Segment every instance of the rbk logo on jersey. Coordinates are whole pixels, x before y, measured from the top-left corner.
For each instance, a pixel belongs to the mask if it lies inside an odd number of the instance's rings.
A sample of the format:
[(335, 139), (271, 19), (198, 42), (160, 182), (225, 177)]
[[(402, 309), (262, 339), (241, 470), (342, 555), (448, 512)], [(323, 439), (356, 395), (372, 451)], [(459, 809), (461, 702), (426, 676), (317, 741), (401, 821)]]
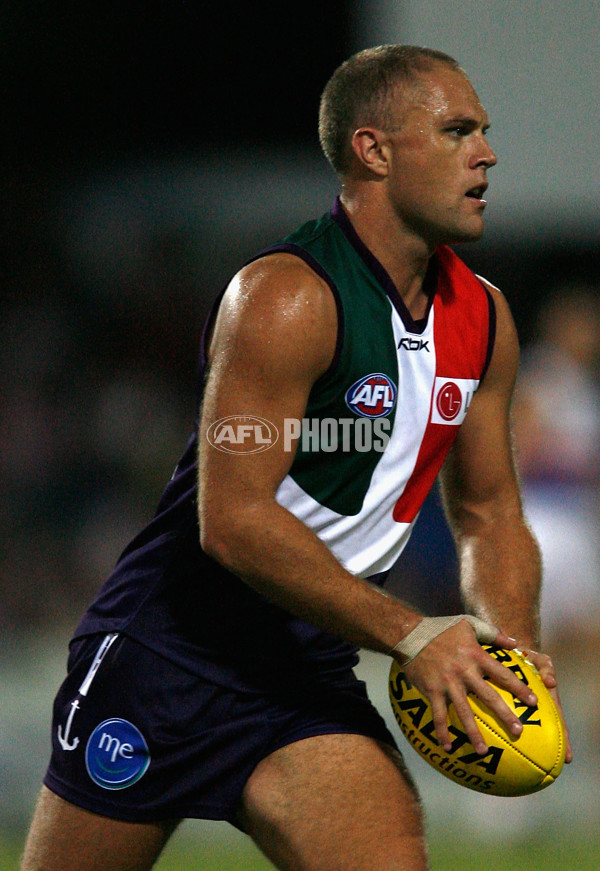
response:
[(430, 353), (429, 344), (429, 340), (416, 339), (409, 337), (403, 337), (398, 344), (398, 349), (401, 349), (409, 351), (425, 351)]
[(394, 383), (387, 375), (380, 373), (372, 373), (358, 380), (346, 391), (345, 400), (350, 410), (363, 417), (374, 418), (383, 417), (389, 415), (394, 407), (396, 401), (397, 389)]
[(446, 425), (460, 425), (464, 420), (474, 393), (480, 383), (476, 379), (456, 379), (440, 377), (436, 377), (435, 381), (431, 413), (431, 423)]

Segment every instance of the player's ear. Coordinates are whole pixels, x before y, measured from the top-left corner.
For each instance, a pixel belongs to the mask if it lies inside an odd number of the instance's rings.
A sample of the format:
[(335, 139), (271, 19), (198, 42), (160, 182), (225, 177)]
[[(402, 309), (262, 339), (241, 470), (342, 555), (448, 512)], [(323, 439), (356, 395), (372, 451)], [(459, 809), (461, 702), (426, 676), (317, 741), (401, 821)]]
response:
[(388, 145), (386, 136), (383, 131), (373, 127), (361, 127), (354, 132), (351, 142), (352, 149), (356, 158), (363, 168), (380, 177), (387, 175), (388, 169)]

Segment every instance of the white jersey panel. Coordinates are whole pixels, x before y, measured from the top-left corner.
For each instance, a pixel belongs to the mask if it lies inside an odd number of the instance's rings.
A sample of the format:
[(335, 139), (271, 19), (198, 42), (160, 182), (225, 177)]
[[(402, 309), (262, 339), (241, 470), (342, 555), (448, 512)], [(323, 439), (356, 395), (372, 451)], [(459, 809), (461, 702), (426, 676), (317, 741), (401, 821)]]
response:
[(429, 419), (436, 372), (436, 358), (434, 340), (434, 307), (430, 310), (428, 323), (424, 332), (418, 335), (408, 333), (401, 318), (390, 302), (391, 319), (398, 356), (398, 397), (393, 429), (388, 444), (375, 469), (360, 512), (354, 515), (341, 515), (323, 506), (310, 496), (288, 475), (281, 484), (276, 495), (277, 501), (313, 530), (346, 569), (356, 575), (367, 577), (391, 568), (407, 543), (415, 521), (409, 524), (395, 521), (393, 515), (394, 508), (413, 472)]

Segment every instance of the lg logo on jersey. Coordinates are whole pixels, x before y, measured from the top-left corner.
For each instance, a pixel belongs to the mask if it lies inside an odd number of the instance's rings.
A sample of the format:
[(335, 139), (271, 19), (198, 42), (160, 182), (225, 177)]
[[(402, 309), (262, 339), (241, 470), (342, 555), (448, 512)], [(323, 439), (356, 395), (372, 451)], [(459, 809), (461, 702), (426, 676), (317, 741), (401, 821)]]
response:
[[(460, 388), (453, 382), (446, 382), (437, 393), (436, 402), (436, 409), (439, 415), (447, 422), (451, 422), (457, 417), (461, 410), (463, 402), (463, 397)], [(470, 395), (467, 398), (467, 405), (470, 401)]]
[(479, 384), (477, 379), (463, 379), (436, 377), (434, 387), (431, 410), (431, 423), (457, 426), (463, 423), (474, 394)]
[(419, 351), (423, 350), (429, 353), (430, 351), (429, 346), (429, 340), (416, 339), (405, 337), (400, 340), (398, 345), (398, 349), (403, 349), (409, 351)]

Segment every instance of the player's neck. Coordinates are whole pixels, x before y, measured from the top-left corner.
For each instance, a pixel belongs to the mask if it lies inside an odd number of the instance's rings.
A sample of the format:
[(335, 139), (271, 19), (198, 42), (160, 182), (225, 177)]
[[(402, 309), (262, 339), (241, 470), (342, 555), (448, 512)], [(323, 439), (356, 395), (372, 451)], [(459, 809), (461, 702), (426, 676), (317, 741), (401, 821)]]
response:
[(350, 196), (345, 190), (341, 196), (341, 201), (358, 235), (387, 271), (413, 318), (418, 319), (424, 316), (428, 301), (423, 289), (423, 283), (433, 251), (422, 238), (410, 233), (402, 227), (387, 205), (372, 201), (368, 195), (353, 191)]

